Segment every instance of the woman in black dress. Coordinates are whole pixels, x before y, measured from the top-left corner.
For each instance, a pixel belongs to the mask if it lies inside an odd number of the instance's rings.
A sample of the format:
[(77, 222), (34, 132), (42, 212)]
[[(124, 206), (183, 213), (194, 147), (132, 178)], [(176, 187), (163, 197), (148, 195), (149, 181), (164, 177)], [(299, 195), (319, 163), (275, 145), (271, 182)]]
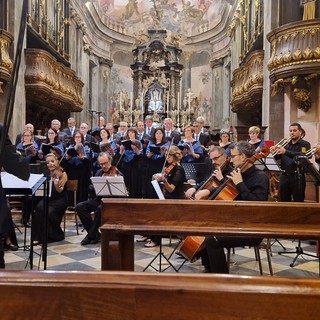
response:
[[(50, 172), (49, 191), (51, 190), (51, 193), (48, 198), (48, 214), (47, 218), (48, 236), (48, 242), (54, 242), (64, 240), (64, 233), (60, 226), (66, 209), (68, 205), (68, 200), (66, 188), (66, 183), (68, 179), (67, 175), (63, 169), (59, 165), (58, 157), (55, 154), (49, 153), (46, 157), (47, 166)], [(43, 230), (45, 223), (44, 208), (43, 199), (41, 199), (36, 206), (34, 218), (33, 222), (34, 240), (43, 243), (45, 238)]]

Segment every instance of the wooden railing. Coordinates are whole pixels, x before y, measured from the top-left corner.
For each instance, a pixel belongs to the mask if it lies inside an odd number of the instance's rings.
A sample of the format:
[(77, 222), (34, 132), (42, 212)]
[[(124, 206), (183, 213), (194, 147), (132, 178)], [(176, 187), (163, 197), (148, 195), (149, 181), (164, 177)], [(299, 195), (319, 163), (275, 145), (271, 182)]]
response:
[(320, 240), (320, 204), (316, 203), (255, 202), (230, 201), (207, 201), (171, 200), (122, 199), (102, 199), (102, 225), (101, 229), (102, 237), (101, 249), (102, 265), (102, 270), (134, 270), (134, 234), (153, 235), (214, 235), (219, 236), (260, 237)]
[(1, 271), (0, 276), (0, 299), (2, 307), (1, 320), (22, 319), (70, 320), (89, 319), (126, 320), (189, 319), (222, 319), (226, 320), (249, 319), (288, 319), (292, 320), (309, 319), (316, 319), (320, 313), (320, 279), (305, 279), (201, 274), (153, 274), (117, 272), (89, 272)]

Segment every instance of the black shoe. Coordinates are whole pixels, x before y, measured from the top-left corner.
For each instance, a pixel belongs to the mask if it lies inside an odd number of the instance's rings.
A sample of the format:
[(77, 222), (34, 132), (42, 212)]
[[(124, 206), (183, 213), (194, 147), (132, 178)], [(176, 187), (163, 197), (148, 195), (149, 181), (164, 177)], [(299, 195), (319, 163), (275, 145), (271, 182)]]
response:
[(208, 267), (204, 267), (206, 268), (201, 272), (204, 273), (210, 273), (210, 269)]
[(90, 239), (88, 235), (81, 241), (81, 245), (84, 245), (82, 246), (86, 245), (91, 244), (92, 239)]
[(5, 244), (5, 249), (11, 251), (16, 251), (18, 250), (18, 246), (13, 244), (14, 243), (9, 242), (11, 243)]

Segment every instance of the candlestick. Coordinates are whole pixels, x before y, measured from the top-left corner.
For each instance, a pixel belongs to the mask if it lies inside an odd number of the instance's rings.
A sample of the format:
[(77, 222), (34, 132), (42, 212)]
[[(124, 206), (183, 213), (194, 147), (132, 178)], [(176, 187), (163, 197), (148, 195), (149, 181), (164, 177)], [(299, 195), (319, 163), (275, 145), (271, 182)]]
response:
[(131, 120), (130, 123), (132, 127), (132, 119), (133, 105), (133, 92), (130, 92), (130, 118)]

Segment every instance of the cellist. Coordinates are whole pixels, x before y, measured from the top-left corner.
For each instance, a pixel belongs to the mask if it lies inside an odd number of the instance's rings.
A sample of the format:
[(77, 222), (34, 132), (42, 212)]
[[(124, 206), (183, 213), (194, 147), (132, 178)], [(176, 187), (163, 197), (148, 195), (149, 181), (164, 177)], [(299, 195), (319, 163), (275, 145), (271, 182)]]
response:
[(185, 197), (190, 200), (193, 196), (197, 200), (208, 199), (210, 195), (209, 189), (215, 186), (218, 187), (220, 183), (224, 181), (227, 174), (228, 174), (233, 170), (231, 165), (227, 156), (226, 150), (222, 147), (218, 146), (214, 146), (210, 151), (209, 156), (212, 162), (213, 166), (213, 171), (211, 175), (207, 180), (202, 182), (195, 186), (190, 188), (185, 192)]
[[(256, 167), (250, 160), (255, 154), (254, 146), (245, 141), (239, 141), (239, 142), (230, 146), (231, 154), (231, 161), (235, 169), (227, 176), (234, 184), (238, 192), (238, 194), (235, 200), (255, 201), (268, 201), (269, 181), (267, 175), (261, 170)], [(263, 239), (259, 238), (229, 237), (223, 237), (207, 236), (205, 242), (206, 250), (203, 259), (208, 262), (204, 264), (207, 266), (206, 272), (219, 273), (229, 273), (226, 257), (224, 252), (224, 248), (229, 248), (241, 246), (256, 246), (260, 244)]]

